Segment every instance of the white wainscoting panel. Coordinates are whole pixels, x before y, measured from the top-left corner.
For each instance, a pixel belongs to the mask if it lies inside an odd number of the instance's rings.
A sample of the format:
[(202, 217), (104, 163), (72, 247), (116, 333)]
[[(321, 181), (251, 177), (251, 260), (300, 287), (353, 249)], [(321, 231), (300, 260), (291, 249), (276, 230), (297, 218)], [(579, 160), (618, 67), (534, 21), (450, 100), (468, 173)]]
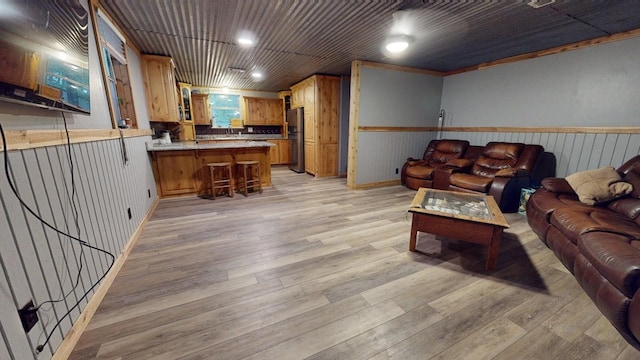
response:
[(358, 134), (358, 154), (356, 184), (360, 185), (393, 180), (400, 179), (400, 174), (395, 174), (395, 168), (401, 170), (408, 157), (421, 158), (429, 142), (436, 137), (436, 133), (430, 132), (374, 132), (360, 131)]
[[(144, 146), (149, 136), (124, 139), (128, 160), (125, 164), (123, 148), (120, 139), (73, 144), (70, 154), (66, 145), (55, 146), (9, 152), (10, 174), (20, 198), (38, 215), (55, 228), (111, 253), (117, 258), (144, 218), (157, 196), (150, 160)], [(107, 270), (111, 260), (109, 256), (83, 246), (46, 226), (23, 207), (11, 189), (4, 171), (4, 159), (0, 184), (0, 211), (6, 220), (0, 222), (0, 333), (0, 359), (49, 359), (79, 316), (97, 287), (89, 291)], [(27, 335), (22, 328), (17, 311), (30, 300), (43, 305), (39, 312), (40, 320)], [(35, 348), (53, 331), (51, 339), (40, 354), (36, 354)], [(42, 304), (48, 300), (61, 300), (54, 303)], [(62, 318), (59, 328), (53, 330), (56, 323)], [(71, 311), (69, 317), (63, 318), (66, 311)], [(127, 213), (131, 208), (131, 220)], [(82, 298), (88, 290), (89, 296)]]

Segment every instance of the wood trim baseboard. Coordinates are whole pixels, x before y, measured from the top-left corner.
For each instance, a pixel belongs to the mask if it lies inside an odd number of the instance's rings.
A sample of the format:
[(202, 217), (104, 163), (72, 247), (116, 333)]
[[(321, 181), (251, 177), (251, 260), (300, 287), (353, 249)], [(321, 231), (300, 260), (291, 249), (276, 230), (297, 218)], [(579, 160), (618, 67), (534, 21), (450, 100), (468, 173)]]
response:
[(138, 240), (143, 227), (148, 221), (155, 210), (159, 202), (159, 197), (156, 198), (144, 218), (140, 223), (114, 263), (108, 274), (104, 278), (94, 294), (89, 300), (86, 307), (82, 311), (80, 315), (64, 338), (62, 342), (53, 355), (51, 360), (64, 360), (68, 358), (75, 347), (81, 336), (104, 298), (106, 294), (131, 252)]
[(409, 127), (387, 126), (359, 126), (357, 131), (368, 132), (421, 132), (438, 131), (438, 127)]
[(400, 179), (395, 179), (397, 180), (391, 180), (368, 183), (360, 184), (355, 185), (352, 189), (357, 190), (362, 189), (366, 189), (378, 187), (390, 186), (394, 185), (398, 185), (402, 184)]
[[(600, 134), (604, 133), (621, 134), (640, 134), (640, 127), (445, 127), (440, 130), (446, 132), (489, 132), (512, 133), (587, 133)], [(438, 131), (438, 127), (411, 127), (389, 126), (358, 126), (358, 131), (363, 132), (423, 132)]]
[(635, 134), (640, 133), (640, 127), (446, 127), (441, 130), (444, 132), (496, 132), (519, 133), (591, 133), (598, 134), (603, 133), (626, 134)]
[[(20, 150), (66, 144), (67, 140), (65, 130), (7, 130), (5, 134), (7, 142), (7, 148), (9, 151), (14, 150)], [(116, 139), (120, 138), (120, 131), (122, 131), (122, 136), (126, 138), (134, 137), (149, 136), (153, 134), (150, 129), (69, 129), (69, 136), (71, 143), (78, 143)], [(0, 151), (4, 150), (3, 144), (0, 144)]]

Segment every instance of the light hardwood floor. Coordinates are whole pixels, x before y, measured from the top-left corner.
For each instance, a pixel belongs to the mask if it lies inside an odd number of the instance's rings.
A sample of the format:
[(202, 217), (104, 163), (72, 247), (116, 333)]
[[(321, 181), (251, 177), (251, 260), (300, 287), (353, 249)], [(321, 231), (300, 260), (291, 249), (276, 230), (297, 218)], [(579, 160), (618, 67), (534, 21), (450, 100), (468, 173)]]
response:
[(625, 343), (549, 249), (530, 230), (523, 215), (506, 214), (511, 227), (505, 231), (496, 270), (484, 270), (486, 247), (421, 234), (417, 247), (427, 254), (408, 252), (410, 221), (407, 211), (415, 192), (399, 186), (347, 191), (345, 179), (316, 179), (281, 167), (273, 169), (273, 187), (247, 197), (218, 197), (215, 201), (193, 197), (162, 200), (124, 266), (70, 357), (78, 359), (411, 359), (639, 359), (640, 353)]

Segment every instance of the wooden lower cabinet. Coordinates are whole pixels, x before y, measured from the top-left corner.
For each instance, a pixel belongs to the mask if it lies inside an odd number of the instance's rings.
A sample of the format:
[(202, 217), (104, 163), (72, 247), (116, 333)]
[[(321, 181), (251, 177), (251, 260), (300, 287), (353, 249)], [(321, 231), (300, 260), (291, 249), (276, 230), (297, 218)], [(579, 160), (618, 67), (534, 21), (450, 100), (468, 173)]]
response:
[(277, 145), (275, 146), (270, 147), (270, 164), (272, 165), (281, 163), (279, 161), (279, 141), (277, 140), (270, 140), (269, 143), (273, 143), (273, 144)]
[(305, 143), (304, 147), (305, 151), (304, 157), (305, 159), (305, 171), (315, 176), (316, 172), (315, 149), (315, 144), (306, 142)]
[[(152, 151), (153, 168), (158, 194), (162, 198), (185, 195), (198, 195), (206, 197), (210, 195), (211, 184), (208, 163), (217, 162), (233, 162), (248, 160), (256, 160), (260, 161), (261, 178), (263, 187), (271, 187), (271, 175), (269, 149), (265, 147), (255, 147), (237, 148), (232, 148), (165, 151)], [(233, 168), (234, 177), (237, 169)]]
[(268, 140), (269, 144), (270, 142), (277, 146), (270, 147), (270, 161), (272, 165), (288, 164), (291, 162), (290, 155), (292, 145), (291, 140), (287, 140), (281, 139), (283, 140)]
[(292, 140), (280, 140), (279, 151), (279, 163), (282, 164), (290, 164), (291, 162), (291, 158)]
[(196, 181), (197, 176), (196, 172), (195, 151), (164, 151), (162, 152), (154, 152), (154, 171), (156, 175), (159, 193), (165, 196), (179, 195), (192, 193), (196, 191), (197, 186)]

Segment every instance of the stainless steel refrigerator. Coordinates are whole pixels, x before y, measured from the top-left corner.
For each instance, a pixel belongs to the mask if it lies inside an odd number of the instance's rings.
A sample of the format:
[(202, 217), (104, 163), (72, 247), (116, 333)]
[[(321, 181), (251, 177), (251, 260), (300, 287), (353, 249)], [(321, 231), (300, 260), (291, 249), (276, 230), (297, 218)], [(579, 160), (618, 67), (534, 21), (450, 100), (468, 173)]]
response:
[(292, 142), (290, 158), (291, 158), (291, 163), (289, 164), (289, 168), (297, 173), (301, 173), (305, 172), (304, 155), (304, 115), (303, 108), (298, 108), (296, 109), (291, 109), (287, 111), (287, 118), (289, 138)]

